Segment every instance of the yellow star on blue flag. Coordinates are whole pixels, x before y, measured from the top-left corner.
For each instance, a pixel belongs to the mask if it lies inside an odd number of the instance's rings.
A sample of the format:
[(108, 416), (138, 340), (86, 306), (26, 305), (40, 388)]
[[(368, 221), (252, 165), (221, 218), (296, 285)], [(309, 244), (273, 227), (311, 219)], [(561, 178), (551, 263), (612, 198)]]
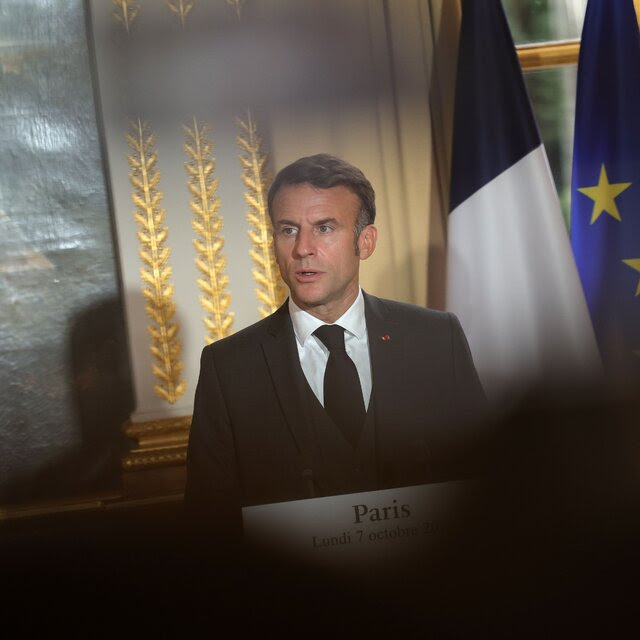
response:
[(592, 199), (594, 203), (590, 224), (593, 224), (600, 216), (604, 211), (620, 222), (621, 220), (620, 214), (616, 205), (615, 198), (632, 184), (631, 182), (617, 183), (609, 183), (604, 163), (602, 164), (598, 184), (594, 186), (580, 188), (577, 190)]
[[(639, 272), (640, 272), (640, 258), (636, 259), (628, 259), (622, 260), (625, 264)], [(638, 296), (640, 295), (640, 282), (639, 280), (635, 295)]]

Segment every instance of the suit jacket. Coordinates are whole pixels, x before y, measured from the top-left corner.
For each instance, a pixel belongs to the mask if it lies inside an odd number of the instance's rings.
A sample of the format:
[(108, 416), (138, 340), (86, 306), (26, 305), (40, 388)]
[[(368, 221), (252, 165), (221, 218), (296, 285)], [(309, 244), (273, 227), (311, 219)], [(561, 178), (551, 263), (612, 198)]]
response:
[[(313, 475), (313, 435), (310, 428), (310, 391), (300, 365), (287, 302), (274, 314), (221, 341), (216, 342), (203, 349), (189, 442), (185, 498), (188, 505), (217, 519), (237, 516), (240, 506), (310, 497), (310, 479)], [(476, 419), (485, 400), (462, 329), (454, 315), (364, 295), (372, 374), (372, 396), (375, 436), (376, 481), (368, 489), (407, 486), (451, 477), (462, 450), (474, 444)]]

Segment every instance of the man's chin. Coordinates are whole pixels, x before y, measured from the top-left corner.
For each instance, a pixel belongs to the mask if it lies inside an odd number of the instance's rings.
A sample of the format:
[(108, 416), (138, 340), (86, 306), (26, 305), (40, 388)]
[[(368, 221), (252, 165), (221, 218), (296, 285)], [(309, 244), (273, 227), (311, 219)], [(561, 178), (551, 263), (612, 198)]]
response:
[(323, 306), (323, 301), (319, 299), (306, 297), (297, 297), (292, 295), (293, 300), (297, 306), (306, 311), (311, 311), (315, 308)]
[(325, 304), (325, 297), (316, 292), (311, 291), (309, 286), (305, 292), (304, 288), (302, 291), (298, 290), (290, 290), (290, 294), (294, 302), (302, 309), (307, 311)]

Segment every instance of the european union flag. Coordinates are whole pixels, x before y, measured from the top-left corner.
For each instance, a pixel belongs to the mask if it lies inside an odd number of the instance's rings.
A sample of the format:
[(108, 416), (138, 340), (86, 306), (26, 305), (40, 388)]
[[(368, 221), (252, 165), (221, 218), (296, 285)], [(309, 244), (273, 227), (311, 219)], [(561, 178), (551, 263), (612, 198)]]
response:
[(571, 241), (605, 369), (628, 375), (640, 375), (640, 35), (633, 0), (588, 0), (579, 57), (572, 186)]

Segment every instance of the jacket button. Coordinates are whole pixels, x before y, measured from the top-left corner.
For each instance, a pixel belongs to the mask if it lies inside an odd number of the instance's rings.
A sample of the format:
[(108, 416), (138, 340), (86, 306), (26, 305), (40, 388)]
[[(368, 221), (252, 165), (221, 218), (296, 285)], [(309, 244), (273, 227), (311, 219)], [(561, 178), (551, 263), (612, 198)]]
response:
[(425, 441), (419, 440), (414, 442), (412, 448), (414, 453), (414, 457), (417, 463), (425, 463), (429, 461), (431, 457), (432, 453), (430, 448)]

